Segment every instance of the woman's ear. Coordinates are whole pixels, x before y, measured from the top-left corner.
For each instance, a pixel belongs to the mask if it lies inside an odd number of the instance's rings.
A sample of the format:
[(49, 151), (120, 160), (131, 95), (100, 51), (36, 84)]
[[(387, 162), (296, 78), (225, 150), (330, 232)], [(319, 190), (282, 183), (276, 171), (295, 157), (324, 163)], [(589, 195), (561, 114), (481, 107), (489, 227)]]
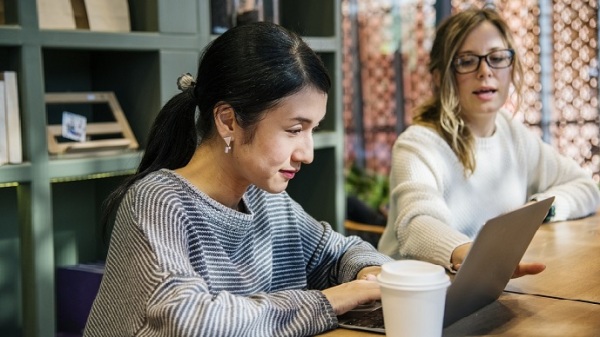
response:
[(221, 102), (216, 105), (213, 110), (213, 114), (216, 127), (217, 131), (222, 138), (227, 137), (231, 137), (234, 131), (236, 124), (235, 114), (234, 110), (232, 106), (226, 103)]

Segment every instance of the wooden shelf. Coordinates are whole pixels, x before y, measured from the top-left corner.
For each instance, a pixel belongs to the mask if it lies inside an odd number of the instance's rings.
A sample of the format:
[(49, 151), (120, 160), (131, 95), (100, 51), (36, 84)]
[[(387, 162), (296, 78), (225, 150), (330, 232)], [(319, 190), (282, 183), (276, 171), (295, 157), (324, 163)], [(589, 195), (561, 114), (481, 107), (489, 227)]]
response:
[(192, 49), (197, 50), (196, 46), (201, 42), (199, 35), (178, 35), (170, 34), (168, 35), (155, 32), (110, 33), (83, 31), (41, 31), (36, 38), (40, 38), (40, 45), (44, 47), (62, 48), (83, 49), (95, 50), (100, 49), (123, 50), (156, 50), (172, 48), (187, 49)]
[(100, 177), (106, 177), (133, 173), (137, 167), (142, 156), (142, 152), (138, 151), (123, 152), (117, 151), (112, 152), (100, 153), (94, 155), (86, 154), (78, 154), (57, 156), (49, 162), (49, 174), (50, 178), (53, 182), (60, 181), (69, 181), (87, 179), (96, 179)]
[(31, 179), (31, 163), (26, 162), (26, 163), (14, 165), (10, 164), (0, 166), (0, 186), (15, 183), (20, 183), (29, 182)]

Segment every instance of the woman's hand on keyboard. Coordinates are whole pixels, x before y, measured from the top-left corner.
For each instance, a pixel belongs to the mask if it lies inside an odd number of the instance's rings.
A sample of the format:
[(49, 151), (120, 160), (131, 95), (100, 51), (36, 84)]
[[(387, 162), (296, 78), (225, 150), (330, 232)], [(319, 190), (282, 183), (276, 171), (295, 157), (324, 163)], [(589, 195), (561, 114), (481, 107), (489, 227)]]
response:
[(336, 286), (323, 290), (322, 292), (329, 301), (336, 315), (340, 315), (362, 304), (381, 299), (380, 287), (374, 274), (367, 274), (365, 279), (356, 280)]

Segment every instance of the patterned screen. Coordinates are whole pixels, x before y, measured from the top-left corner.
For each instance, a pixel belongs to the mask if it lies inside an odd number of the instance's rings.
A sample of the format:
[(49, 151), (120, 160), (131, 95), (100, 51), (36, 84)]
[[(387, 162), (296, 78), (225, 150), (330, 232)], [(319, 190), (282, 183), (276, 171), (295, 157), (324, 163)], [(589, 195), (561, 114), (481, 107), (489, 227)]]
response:
[(427, 67), (428, 54), (435, 25), (434, 1), (342, 0), (343, 62), (343, 87), (344, 91), (343, 108), (346, 136), (345, 158), (347, 166), (356, 163), (370, 171), (386, 175), (389, 171), (391, 147), (398, 134), (410, 121), (410, 113), (406, 113), (428, 96), (431, 90), (431, 82)]
[(553, 2), (552, 22), (554, 29), (553, 33), (554, 45), (553, 55), (554, 59), (554, 97), (551, 130), (553, 138), (553, 143), (561, 152), (574, 159), (594, 173), (595, 179), (599, 182), (600, 168), (598, 85), (598, 4), (597, 0), (582, 1), (578, 0), (559, 0)]

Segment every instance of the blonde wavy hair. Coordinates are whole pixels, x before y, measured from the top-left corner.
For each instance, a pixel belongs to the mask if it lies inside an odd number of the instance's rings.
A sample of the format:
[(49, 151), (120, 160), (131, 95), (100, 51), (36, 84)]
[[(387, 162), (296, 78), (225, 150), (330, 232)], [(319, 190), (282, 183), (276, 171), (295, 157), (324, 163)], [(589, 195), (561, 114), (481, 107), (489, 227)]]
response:
[[(427, 101), (416, 108), (412, 124), (423, 125), (435, 129), (447, 142), (462, 164), (467, 177), (474, 172), (476, 165), (474, 153), (474, 137), (462, 119), (455, 74), (452, 64), (454, 58), (465, 39), (474, 29), (484, 22), (490, 22), (498, 29), (508, 48), (515, 49), (515, 44), (507, 24), (495, 10), (487, 8), (481, 9), (472, 8), (451, 16), (442, 22), (437, 29), (430, 55), (429, 70), (435, 80), (433, 96)], [(515, 106), (520, 106), (523, 72), (521, 63), (517, 53), (515, 53), (512, 68), (511, 81), (514, 88)]]

